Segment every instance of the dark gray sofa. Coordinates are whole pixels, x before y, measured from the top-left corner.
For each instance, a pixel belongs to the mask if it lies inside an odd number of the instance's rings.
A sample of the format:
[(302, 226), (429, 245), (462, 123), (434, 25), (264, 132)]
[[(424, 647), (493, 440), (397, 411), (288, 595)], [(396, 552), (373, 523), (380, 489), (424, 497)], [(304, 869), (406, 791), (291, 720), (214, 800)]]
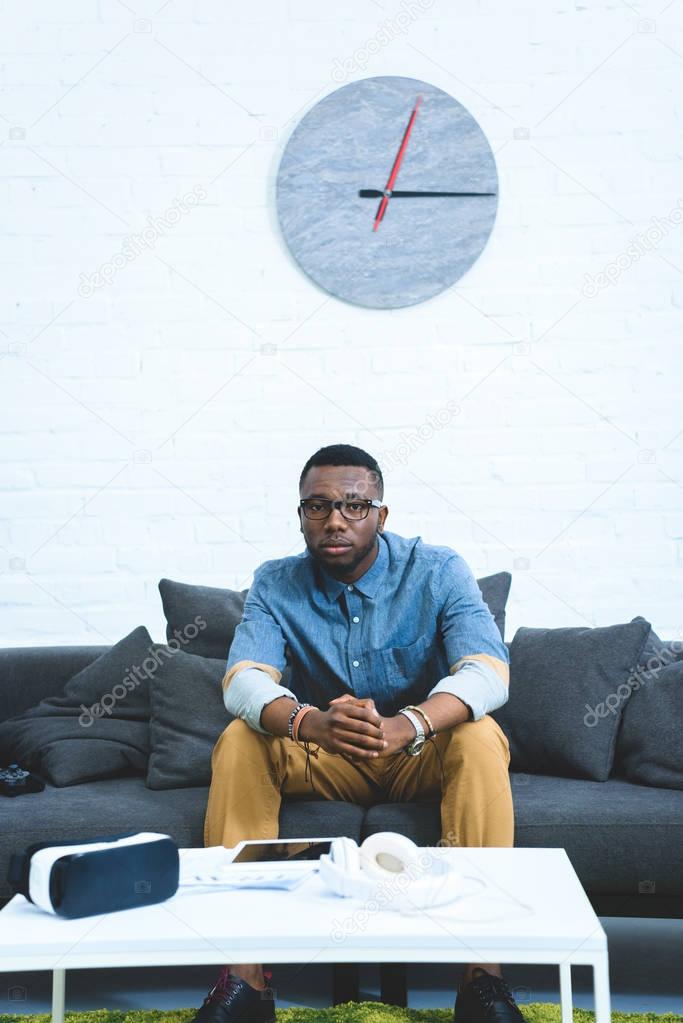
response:
[[(511, 772), (515, 816), (515, 844), (523, 847), (564, 847), (597, 911), (605, 915), (683, 916), (683, 791), (636, 785), (614, 775), (604, 782)], [(58, 788), (48, 785), (43, 792), (11, 799), (0, 797), (0, 900), (3, 905), (11, 894), (5, 880), (9, 856), (32, 842), (87, 837), (124, 830), (157, 830), (170, 834), (181, 847), (202, 846), (207, 787), (160, 790), (147, 789), (144, 777), (126, 777)], [(342, 833), (359, 841), (370, 833), (387, 829), (405, 834), (421, 845), (435, 845), (440, 835), (438, 803), (385, 804), (366, 809), (340, 801), (283, 801), (279, 832), (285, 837)], [(0, 648), (0, 722), (49, 697), (60, 692), (67, 679), (110, 648), (103, 646)]]

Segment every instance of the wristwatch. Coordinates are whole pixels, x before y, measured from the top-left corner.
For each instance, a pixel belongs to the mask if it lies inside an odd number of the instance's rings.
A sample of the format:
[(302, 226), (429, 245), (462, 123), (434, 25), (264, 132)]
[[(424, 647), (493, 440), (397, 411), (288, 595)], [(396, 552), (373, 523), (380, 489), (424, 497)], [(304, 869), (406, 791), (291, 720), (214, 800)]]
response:
[(411, 756), (415, 756), (420, 754), (425, 743), (426, 739), (425, 732), (421, 722), (417, 716), (410, 710), (404, 708), (398, 711), (408, 718), (413, 725), (416, 731), (416, 736), (404, 749), (405, 753)]

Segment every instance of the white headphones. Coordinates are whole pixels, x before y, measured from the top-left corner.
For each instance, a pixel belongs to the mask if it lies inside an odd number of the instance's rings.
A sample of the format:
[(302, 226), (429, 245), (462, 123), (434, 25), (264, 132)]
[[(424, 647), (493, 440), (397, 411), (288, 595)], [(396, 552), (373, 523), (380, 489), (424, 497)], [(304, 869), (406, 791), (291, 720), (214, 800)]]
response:
[(379, 832), (367, 837), (360, 846), (352, 839), (343, 836), (332, 840), (329, 853), (321, 855), (319, 862), (321, 879), (339, 896), (372, 899), (381, 903), (383, 908), (408, 912), (443, 905), (472, 892), (471, 884), (443, 858), (435, 857), (430, 850), (418, 846), (404, 835), (393, 832)]

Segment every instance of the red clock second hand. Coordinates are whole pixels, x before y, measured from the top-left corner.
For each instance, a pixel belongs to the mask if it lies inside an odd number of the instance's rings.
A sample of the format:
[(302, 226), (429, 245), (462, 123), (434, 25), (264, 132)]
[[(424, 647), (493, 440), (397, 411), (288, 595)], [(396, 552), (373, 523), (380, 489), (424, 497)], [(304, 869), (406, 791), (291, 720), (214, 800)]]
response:
[[(422, 100), (422, 95), (418, 95), (415, 105), (412, 112), (385, 188), (385, 192), (389, 192), (393, 189), (409, 139), (417, 113), (419, 107)], [(390, 197), (385, 194), (380, 203), (373, 226), (373, 231), (376, 231), (383, 218)]]

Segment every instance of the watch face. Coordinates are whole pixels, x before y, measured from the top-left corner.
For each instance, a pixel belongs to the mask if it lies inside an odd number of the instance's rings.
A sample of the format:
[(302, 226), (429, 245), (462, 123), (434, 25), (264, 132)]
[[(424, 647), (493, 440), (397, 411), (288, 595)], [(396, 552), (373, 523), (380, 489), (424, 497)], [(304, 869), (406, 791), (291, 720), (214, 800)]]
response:
[(406, 749), (412, 754), (410, 755), (415, 755), (419, 753), (424, 745), (426, 740), (424, 735), (420, 736), (416, 736)]
[(370, 308), (393, 308), (415, 304), (436, 295), (462, 277), (480, 255), (493, 228), (497, 206), (498, 180), (493, 152), (481, 128), (465, 107), (445, 92), (423, 81), (402, 77), (374, 77), (346, 85), (324, 98), (303, 117), (284, 149), (277, 176), (277, 209), (282, 232), (295, 260), (314, 281), (336, 297)]

